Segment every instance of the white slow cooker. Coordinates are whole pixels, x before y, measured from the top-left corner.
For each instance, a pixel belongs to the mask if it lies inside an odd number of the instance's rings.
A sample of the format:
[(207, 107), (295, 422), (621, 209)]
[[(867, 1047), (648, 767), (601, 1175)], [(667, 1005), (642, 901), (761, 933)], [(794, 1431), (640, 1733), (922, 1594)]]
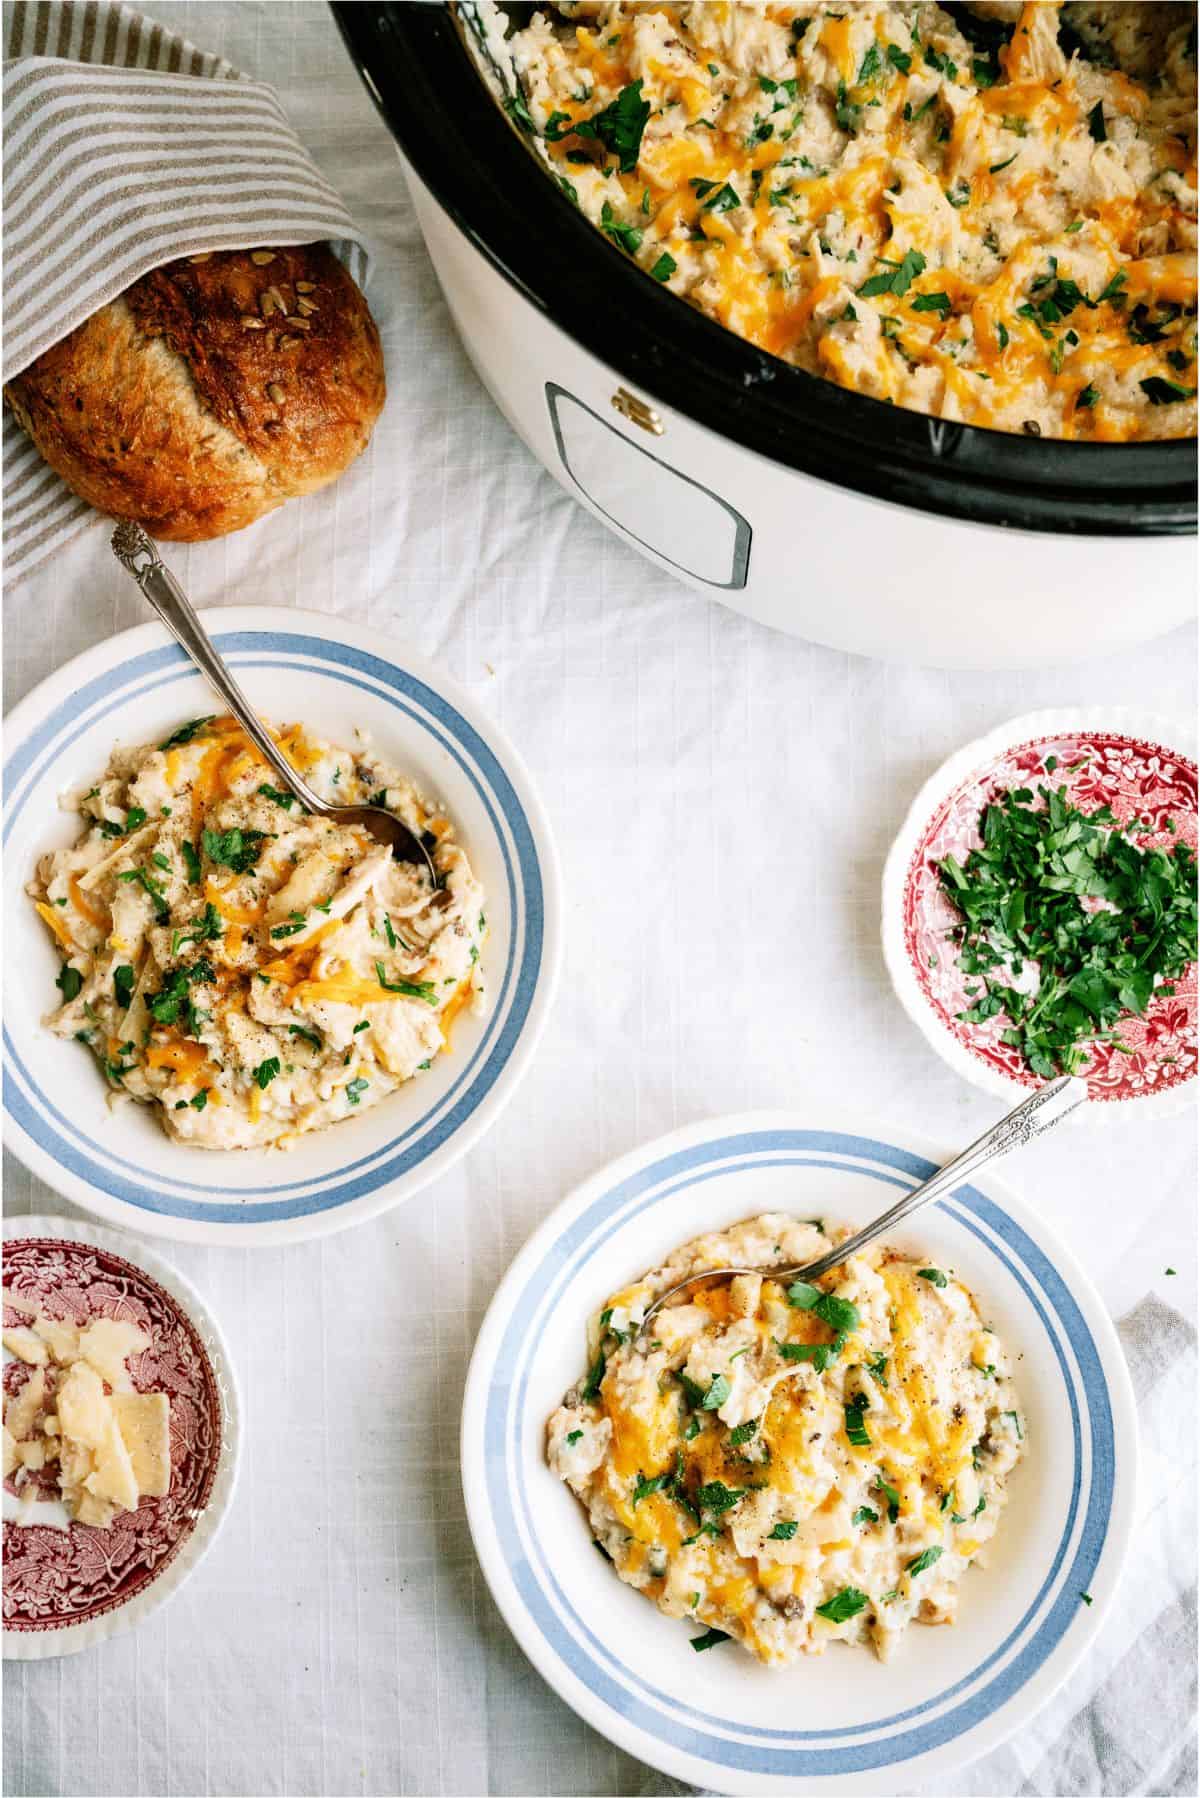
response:
[(1081, 658), (1154, 636), (1190, 618), (1195, 607), (1196, 445), (1190, 440), (1105, 445), (1034, 439), (928, 418), (844, 390), (755, 349), (656, 284), (585, 220), (530, 153), (481, 74), (452, 7), (355, 1), (332, 7), (348, 46), (397, 143), (425, 241), (465, 347), (498, 407), (556, 479), (610, 529), (669, 574), (767, 624), (846, 651), (944, 666), (1003, 667)]

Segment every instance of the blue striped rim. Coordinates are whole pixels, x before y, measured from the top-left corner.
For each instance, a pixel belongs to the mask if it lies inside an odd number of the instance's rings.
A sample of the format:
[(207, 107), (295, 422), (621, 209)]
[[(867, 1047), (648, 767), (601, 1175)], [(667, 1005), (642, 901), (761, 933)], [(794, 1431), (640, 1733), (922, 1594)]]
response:
[[(742, 1740), (714, 1733), (712, 1713), (686, 1705), (633, 1673), (583, 1621), (552, 1570), (533, 1523), (521, 1439), (532, 1359), (544, 1319), (574, 1276), (628, 1220), (687, 1187), (742, 1170), (802, 1163), (905, 1186), (934, 1172), (933, 1164), (897, 1146), (835, 1132), (766, 1130), (711, 1141), (669, 1154), (596, 1198), (550, 1248), (513, 1304), (491, 1376), (485, 1419), (485, 1476), (491, 1514), (503, 1555), (528, 1613), (544, 1639), (569, 1672), (616, 1713), (664, 1745), (741, 1772), (798, 1778), (827, 1777), (896, 1765), (959, 1737), (1008, 1702), (1045, 1663), (1078, 1613), (1078, 1592), (1087, 1590), (1104, 1546), (1112, 1507), (1115, 1458), (1111, 1404), (1098, 1351), (1080, 1309), (1044, 1251), (1002, 1210), (973, 1187), (961, 1187), (943, 1209), (988, 1248), (1019, 1286), (1043, 1326), (1063, 1377), (1072, 1419), (1072, 1489), (1064, 1526), (1050, 1569), (1018, 1625), (985, 1659), (947, 1688), (915, 1707), (859, 1726), (809, 1731), (763, 1729), (726, 1719), (717, 1720)], [(1065, 1356), (1059, 1332), (1070, 1347), (1073, 1367)], [(1085, 1423), (1091, 1466), (1085, 1473)]]
[[(383, 1147), (339, 1170), (323, 1188), (310, 1179), (242, 1189), (171, 1179), (169, 1187), (148, 1185), (144, 1170), (90, 1141), (39, 1086), (5, 1028), (4, 1106), (16, 1123), (57, 1164), (100, 1190), (141, 1209), (181, 1219), (249, 1225), (328, 1211), (372, 1192), (419, 1167), (468, 1120), (498, 1080), (526, 1023), (541, 969), (544, 932), (544, 895), (540, 865), (528, 820), (509, 777), (486, 742), (458, 710), (418, 678), (367, 652), (298, 632), (231, 631), (214, 636), (219, 649), (240, 668), (304, 669), (303, 656), (317, 663), (320, 675), (379, 697), (427, 731), (438, 747), (451, 755), (477, 793), (495, 833), (503, 863), (512, 923), (507, 961), (482, 1038), (466, 1067), (429, 1110)], [(144, 680), (138, 696), (195, 676), (191, 664), (174, 645), (150, 651), (96, 678), (62, 704), (13, 751), (4, 768), (5, 842), (40, 781), (77, 738), (109, 713), (129, 703), (131, 687)], [(213, 1194), (207, 1202), (179, 1196), (180, 1189)]]

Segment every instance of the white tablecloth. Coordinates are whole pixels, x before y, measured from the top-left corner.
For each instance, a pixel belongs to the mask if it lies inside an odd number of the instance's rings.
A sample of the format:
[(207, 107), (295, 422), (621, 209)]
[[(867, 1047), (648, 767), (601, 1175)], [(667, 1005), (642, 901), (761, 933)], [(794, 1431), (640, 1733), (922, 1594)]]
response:
[[(505, 1117), (469, 1159), (404, 1210), (321, 1244), (260, 1252), (166, 1247), (224, 1320), (243, 1382), (248, 1441), (237, 1505), (216, 1548), (179, 1597), (136, 1634), (65, 1662), (9, 1667), (5, 1681), (5, 1790), (15, 1795), (633, 1793), (673, 1789), (577, 1722), (528, 1667), (494, 1610), (473, 1557), (459, 1487), (456, 1442), (465, 1359), (496, 1281), (533, 1225), (569, 1186), (628, 1147), (689, 1120), (753, 1105), (848, 1109), (961, 1145), (998, 1109), (943, 1068), (891, 997), (878, 944), (881, 861), (911, 795), (952, 748), (1011, 716), (1044, 704), (1126, 702), (1189, 715), (1195, 706), (1195, 640), (1189, 631), (1115, 659), (1029, 673), (957, 674), (885, 667), (772, 634), (680, 587), (618, 543), (552, 482), (504, 424), (467, 365), (426, 259), (390, 144), (321, 4), (151, 5), (152, 15), (277, 87), (294, 123), (380, 251), (370, 299), (383, 333), (391, 397), (368, 454), (339, 484), (221, 542), (172, 550), (171, 561), (198, 605), (269, 600), (362, 621), (445, 665), (516, 740), (542, 788), (565, 865), (568, 941), (560, 998), (535, 1065)], [(1123, 1657), (1194, 1577), (1189, 1483), (1159, 1461), (1143, 1506), (1160, 1521), (1152, 1612), (1138, 1555), (1098, 1650), (1032, 1736), (943, 1789), (999, 1793), (1195, 1791), (1185, 1751), (1188, 1701), (1164, 1688), (1153, 1729), (1122, 1735)], [(1068, 1238), (1118, 1317), (1153, 1290), (1190, 1316), (1194, 1291), (1194, 1122), (1060, 1135), (1028, 1151), (1008, 1173)], [(74, 653), (148, 615), (96, 531), (6, 601), (7, 705)], [(1098, 1727), (1094, 1774), (1073, 1782), (1052, 1751), (1059, 1731), (1111, 1673), (1116, 1707)], [(68, 1209), (8, 1159), (4, 1195), (10, 1212)], [(1175, 1414), (1181, 1440), (1195, 1435), (1186, 1382)], [(1175, 1654), (1190, 1668), (1194, 1637), (1185, 1622)]]

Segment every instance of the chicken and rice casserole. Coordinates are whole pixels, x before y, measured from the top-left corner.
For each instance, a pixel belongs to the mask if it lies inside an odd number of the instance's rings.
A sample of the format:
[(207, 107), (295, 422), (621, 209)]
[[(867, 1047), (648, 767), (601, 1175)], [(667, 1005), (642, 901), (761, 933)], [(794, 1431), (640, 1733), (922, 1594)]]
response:
[(850, 0), (835, 4), (615, 4), (558, 4), (502, 41), (503, 21), (492, 7), (492, 42), (516, 83), (507, 105), (574, 203), (653, 278), (761, 349), (845, 387), (918, 412), (1029, 435), (1114, 441), (1194, 435), (1196, 424), (1196, 9), (1172, 4), (942, 6)]
[(685, 1245), (662, 1268), (613, 1296), (589, 1326), (589, 1371), (548, 1422), (548, 1462), (585, 1506), (593, 1535), (623, 1581), (645, 1593), (664, 1613), (706, 1626), (697, 1649), (731, 1636), (762, 1661), (777, 1667), (838, 1640), (870, 1646), (885, 1659), (910, 1623), (953, 1623), (964, 1574), (985, 1556), (1004, 1506), (1009, 1478), (1025, 1451), (1026, 1425), (1004, 1346), (953, 1272), (884, 1248), (855, 1255), (815, 1285), (750, 1273), (694, 1290), (639, 1327), (654, 1298), (694, 1272), (723, 1265), (805, 1265), (851, 1233), (768, 1213)]
[(114, 1092), (153, 1105), (170, 1136), (204, 1149), (287, 1145), (305, 1133), (362, 1112), (429, 1066), (443, 1048), (455, 1013), (483, 1005), (479, 952), (486, 928), (484, 894), (450, 825), (401, 774), (368, 749), (339, 749), (292, 724), (273, 736), (316, 792), (334, 804), (382, 804), (427, 840), (439, 876), (398, 861), (360, 827), (312, 816), (270, 783), (268, 768), (231, 718), (191, 721), (161, 744), (116, 750), (101, 781), (76, 801), (85, 829), (73, 846), (44, 855), (30, 891), (64, 958), (57, 981), (63, 1001), (47, 1021), (52, 1030), (91, 1048)]

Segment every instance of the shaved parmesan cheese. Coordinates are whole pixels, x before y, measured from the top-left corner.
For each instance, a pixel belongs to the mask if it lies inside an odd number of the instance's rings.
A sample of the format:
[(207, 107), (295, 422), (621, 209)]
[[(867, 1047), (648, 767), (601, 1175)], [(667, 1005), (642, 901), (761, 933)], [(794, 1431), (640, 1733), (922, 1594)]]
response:
[[(76, 1522), (107, 1529), (118, 1512), (135, 1509), (142, 1496), (162, 1497), (170, 1490), (170, 1397), (164, 1392), (136, 1392), (126, 1359), (152, 1346), (147, 1332), (127, 1319), (95, 1317), (82, 1330), (68, 1321), (48, 1318), (22, 1305), (32, 1324), (4, 1332), (5, 1345), (29, 1364), (41, 1360), (19, 1391), (6, 1400), (4, 1419), (4, 1478), (15, 1478), (23, 1496), (46, 1490), (30, 1477), (57, 1461), (58, 1488), (69, 1516)], [(33, 1509), (19, 1514), (18, 1523), (39, 1520)]]
[(27, 1326), (17, 1326), (3, 1329), (2, 1336), (3, 1346), (19, 1359), (30, 1365), (43, 1365), (49, 1360), (45, 1343)]
[(142, 1352), (150, 1346), (150, 1337), (136, 1325), (124, 1320), (100, 1317), (88, 1324), (79, 1337), (79, 1353), (114, 1390), (132, 1390), (132, 1382), (125, 1365), (128, 1355)]

